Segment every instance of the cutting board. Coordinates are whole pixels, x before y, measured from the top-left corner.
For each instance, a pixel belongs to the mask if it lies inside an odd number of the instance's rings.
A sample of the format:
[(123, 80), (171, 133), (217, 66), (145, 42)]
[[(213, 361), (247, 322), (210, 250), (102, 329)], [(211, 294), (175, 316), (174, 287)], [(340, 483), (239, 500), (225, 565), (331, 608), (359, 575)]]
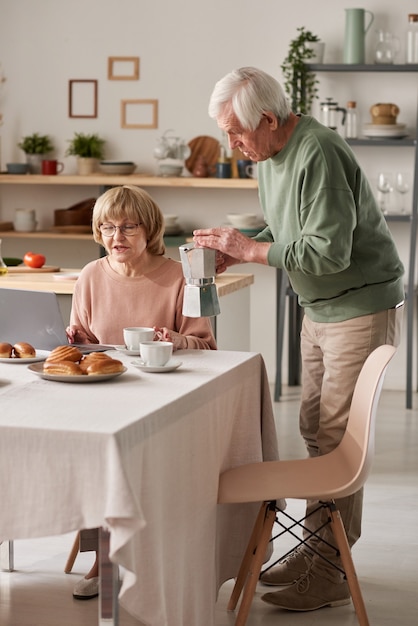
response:
[(218, 140), (209, 136), (200, 136), (191, 140), (188, 144), (191, 150), (191, 155), (185, 162), (186, 167), (190, 173), (193, 173), (194, 168), (199, 157), (204, 157), (204, 159), (209, 168), (214, 168), (219, 157), (220, 151), (220, 144)]
[(17, 274), (22, 273), (36, 273), (55, 272), (59, 272), (61, 268), (54, 266), (44, 266), (40, 268), (31, 268), (24, 265), (20, 265), (18, 266), (8, 267), (8, 273), (12, 274), (13, 273)]

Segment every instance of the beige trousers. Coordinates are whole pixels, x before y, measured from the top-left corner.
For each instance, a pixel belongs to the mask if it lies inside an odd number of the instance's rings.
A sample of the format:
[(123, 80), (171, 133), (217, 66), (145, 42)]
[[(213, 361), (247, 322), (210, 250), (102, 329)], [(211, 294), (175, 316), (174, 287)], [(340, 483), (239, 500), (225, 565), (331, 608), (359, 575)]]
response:
[[(317, 323), (304, 316), (301, 335), (302, 377), (302, 392), (300, 414), (300, 431), (305, 441), (309, 456), (313, 457), (329, 452), (337, 446), (345, 431), (355, 384), (363, 364), (368, 355), (381, 344), (399, 345), (404, 305), (392, 309), (336, 323)], [(361, 528), (363, 489), (350, 496), (336, 501), (345, 527), (349, 544), (353, 546), (360, 536)], [(337, 580), (341, 578), (336, 569), (319, 557), (313, 556), (313, 570), (331, 580)], [(308, 543), (333, 563), (341, 565), (333, 550), (318, 540), (311, 538)], [(327, 520), (326, 511), (322, 509), (309, 517), (305, 525), (311, 530), (317, 528)], [(319, 533), (329, 544), (335, 545), (329, 524)], [(318, 505), (318, 501), (307, 501), (306, 513), (313, 511)]]

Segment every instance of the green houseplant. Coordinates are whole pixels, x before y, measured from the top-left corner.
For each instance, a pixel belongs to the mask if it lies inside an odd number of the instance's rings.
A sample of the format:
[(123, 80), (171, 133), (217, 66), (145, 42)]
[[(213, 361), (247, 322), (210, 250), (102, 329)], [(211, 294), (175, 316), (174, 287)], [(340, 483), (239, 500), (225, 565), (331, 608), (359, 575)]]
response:
[(318, 97), (318, 81), (315, 74), (307, 68), (306, 64), (315, 56), (315, 52), (309, 44), (320, 41), (318, 36), (307, 30), (303, 26), (297, 29), (299, 34), (295, 39), (291, 40), (288, 53), (281, 66), (284, 78), (284, 84), (285, 92), (289, 97), (291, 104), (292, 111), (295, 113), (310, 113), (313, 100)]
[(73, 139), (70, 141), (69, 146), (66, 152), (66, 156), (78, 156), (77, 165), (79, 174), (84, 175), (92, 173), (95, 169), (97, 160), (103, 159), (105, 140), (100, 138), (98, 134), (93, 134), (75, 133)]
[(52, 141), (48, 135), (41, 135), (38, 133), (32, 133), (34, 134), (22, 137), (22, 140), (17, 145), (26, 155), (26, 159), (30, 167), (30, 173), (35, 174), (41, 174), (42, 162), (46, 155), (54, 150), (54, 146)]
[(23, 150), (27, 154), (46, 154), (52, 152), (54, 148), (52, 141), (48, 135), (41, 135), (37, 133), (33, 133), (32, 135), (24, 136), (21, 141), (17, 144), (19, 148)]
[(104, 148), (105, 140), (101, 138), (96, 134), (91, 134), (75, 133), (73, 138), (70, 142), (69, 146), (66, 152), (67, 157), (68, 156), (72, 155), (84, 158), (102, 159), (104, 155)]

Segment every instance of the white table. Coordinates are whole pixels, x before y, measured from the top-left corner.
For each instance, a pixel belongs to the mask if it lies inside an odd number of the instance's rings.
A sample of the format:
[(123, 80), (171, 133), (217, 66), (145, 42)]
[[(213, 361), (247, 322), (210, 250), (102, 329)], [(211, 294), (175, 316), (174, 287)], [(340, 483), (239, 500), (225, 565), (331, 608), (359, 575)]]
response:
[(155, 626), (209, 626), (213, 624), (217, 591), (223, 582), (235, 576), (258, 506), (217, 505), (218, 476), (221, 471), (248, 462), (277, 459), (278, 453), (270, 394), (263, 359), (256, 353), (210, 351), (182, 351), (175, 354), (184, 363), (176, 372), (160, 374), (144, 373), (131, 365), (132, 357), (121, 356), (129, 370), (112, 381), (88, 384), (70, 384), (41, 380), (23, 365), (0, 363), (0, 541), (62, 534), (79, 529), (102, 526), (110, 530), (110, 559), (126, 569), (119, 599), (122, 605), (141, 622)]

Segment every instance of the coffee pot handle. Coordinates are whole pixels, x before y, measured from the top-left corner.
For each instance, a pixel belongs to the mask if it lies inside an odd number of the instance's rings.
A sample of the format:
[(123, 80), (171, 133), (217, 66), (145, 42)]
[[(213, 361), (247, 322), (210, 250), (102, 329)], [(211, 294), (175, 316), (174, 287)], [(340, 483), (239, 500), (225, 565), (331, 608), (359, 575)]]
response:
[(337, 107), (336, 110), (342, 112), (342, 117), (341, 124), (343, 125), (345, 124), (346, 116), (347, 111), (346, 108), (342, 107)]

